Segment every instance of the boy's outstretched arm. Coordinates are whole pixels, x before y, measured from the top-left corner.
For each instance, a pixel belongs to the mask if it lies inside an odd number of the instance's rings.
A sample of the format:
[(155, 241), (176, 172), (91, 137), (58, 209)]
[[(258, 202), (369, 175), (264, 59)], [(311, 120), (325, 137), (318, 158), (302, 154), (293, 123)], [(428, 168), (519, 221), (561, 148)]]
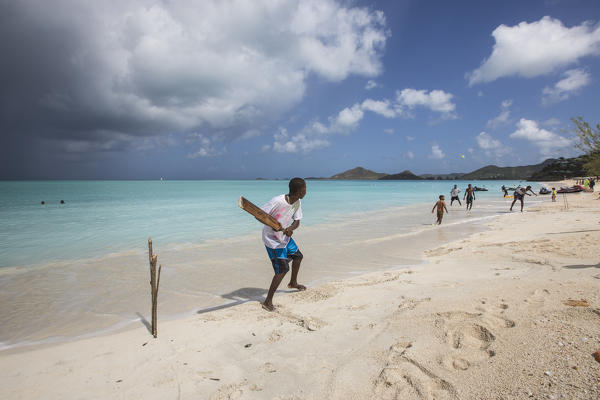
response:
[(447, 214), (449, 212), (446, 206), (446, 205), (444, 201), (443, 206), (446, 211)]
[(437, 204), (437, 202), (436, 202), (433, 207), (431, 212), (433, 213), (435, 208), (436, 208)]

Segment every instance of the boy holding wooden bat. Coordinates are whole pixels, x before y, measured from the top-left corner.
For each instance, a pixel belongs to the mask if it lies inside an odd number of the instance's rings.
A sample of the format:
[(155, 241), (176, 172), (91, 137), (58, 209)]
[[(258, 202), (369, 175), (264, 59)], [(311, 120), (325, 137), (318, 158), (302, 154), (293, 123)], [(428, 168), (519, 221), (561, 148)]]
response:
[(292, 272), (288, 288), (295, 288), (301, 291), (306, 289), (305, 285), (298, 284), (297, 277), (303, 256), (295, 242), (291, 237), (294, 230), (298, 228), (302, 217), (301, 200), (306, 195), (306, 182), (301, 178), (292, 178), (289, 183), (289, 193), (277, 196), (261, 207), (263, 211), (275, 218), (281, 225), (282, 229), (277, 231), (269, 226), (264, 225), (262, 236), (268, 254), (275, 272), (266, 298), (262, 306), (266, 311), (274, 311), (272, 300), (274, 294), (285, 275), (289, 270), (289, 262), (292, 261)]

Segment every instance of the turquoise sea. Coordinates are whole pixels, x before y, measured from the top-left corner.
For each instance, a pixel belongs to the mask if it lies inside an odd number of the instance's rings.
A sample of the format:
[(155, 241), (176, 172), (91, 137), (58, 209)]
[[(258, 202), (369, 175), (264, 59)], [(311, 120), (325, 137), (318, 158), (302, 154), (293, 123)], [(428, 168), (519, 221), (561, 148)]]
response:
[[(208, 240), (241, 235), (259, 230), (256, 221), (237, 207), (237, 198), (242, 195), (260, 206), (276, 194), (287, 193), (287, 181), (229, 181), (32, 181), (0, 182), (0, 267), (25, 267), (59, 261), (93, 258), (130, 249), (145, 249), (148, 237), (161, 244), (191, 243), (196, 244)], [(303, 202), (305, 226), (342, 219), (349, 214), (419, 203), (434, 204), (439, 194), (445, 194), (449, 203), (449, 191), (455, 183), (463, 192), (468, 183), (490, 190), (476, 194), (483, 198), (501, 197), (500, 186), (518, 186), (518, 181), (346, 181), (310, 180), (307, 184), (307, 194)]]

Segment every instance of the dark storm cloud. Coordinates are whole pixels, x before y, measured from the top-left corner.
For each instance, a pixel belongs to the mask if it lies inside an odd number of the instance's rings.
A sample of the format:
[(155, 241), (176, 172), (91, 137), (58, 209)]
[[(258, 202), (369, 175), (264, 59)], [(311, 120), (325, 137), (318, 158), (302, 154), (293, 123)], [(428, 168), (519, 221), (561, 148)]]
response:
[[(329, 80), (341, 80), (353, 73), (371, 76), (380, 72), (379, 51), (385, 42), (383, 15), (363, 9), (344, 9), (335, 1), (240, 2), (236, 1), (186, 1), (172, 2), (145, 0), (86, 2), (75, 0), (0, 0), (0, 127), (3, 155), (31, 160), (43, 152), (86, 153), (129, 150), (149, 145), (147, 139), (167, 135), (200, 132), (204, 139), (199, 144), (242, 137), (254, 128), (276, 118), (303, 98), (306, 74), (315, 73)], [(209, 154), (201, 148), (196, 154)]]

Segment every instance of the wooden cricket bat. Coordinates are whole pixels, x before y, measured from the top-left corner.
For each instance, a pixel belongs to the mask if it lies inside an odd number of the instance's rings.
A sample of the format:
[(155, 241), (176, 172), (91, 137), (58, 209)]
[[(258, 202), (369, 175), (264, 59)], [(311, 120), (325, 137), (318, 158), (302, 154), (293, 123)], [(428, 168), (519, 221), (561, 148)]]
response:
[(266, 213), (261, 209), (257, 206), (245, 198), (241, 196), (238, 201), (238, 206), (253, 216), (258, 220), (264, 224), (272, 228), (277, 231), (283, 230), (281, 224), (272, 216)]

